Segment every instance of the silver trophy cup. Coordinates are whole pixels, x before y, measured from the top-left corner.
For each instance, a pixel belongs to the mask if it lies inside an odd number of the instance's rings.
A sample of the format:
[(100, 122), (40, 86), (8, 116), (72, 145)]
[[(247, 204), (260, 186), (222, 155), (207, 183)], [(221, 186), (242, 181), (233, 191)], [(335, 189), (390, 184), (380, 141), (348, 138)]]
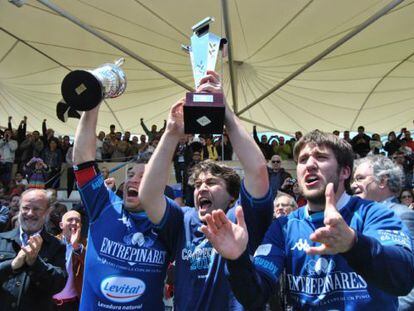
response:
[[(184, 127), (185, 133), (214, 134), (221, 134), (223, 130), (225, 107), (223, 100), (223, 94), (217, 93), (193, 93), (191, 92), (186, 94), (186, 103), (184, 106)], [(182, 46), (190, 55), (196, 89), (199, 85), (201, 80), (206, 74), (208, 70), (214, 70), (219, 52), (228, 40), (221, 38), (214, 34), (209, 32), (209, 24), (215, 20), (211, 17), (207, 17), (192, 27), (193, 35), (191, 38), (191, 46)]]
[(120, 66), (124, 63), (124, 59), (122, 57), (114, 63), (106, 63), (93, 70), (75, 70), (66, 75), (61, 86), (61, 92), (65, 103), (75, 110), (80, 111), (87, 111), (92, 109), (98, 105), (104, 98), (114, 98), (119, 96), (125, 91), (127, 83), (126, 76)]

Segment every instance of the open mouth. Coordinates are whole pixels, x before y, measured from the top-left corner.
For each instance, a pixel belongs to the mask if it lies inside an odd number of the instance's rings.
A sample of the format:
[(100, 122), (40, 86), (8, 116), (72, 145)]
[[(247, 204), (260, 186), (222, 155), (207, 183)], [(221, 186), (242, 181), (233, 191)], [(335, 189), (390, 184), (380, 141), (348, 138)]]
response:
[(319, 179), (316, 175), (310, 175), (305, 178), (305, 182), (307, 186), (312, 186), (318, 183)]
[(211, 207), (212, 203), (209, 199), (205, 198), (200, 198), (199, 201), (199, 208), (202, 210), (206, 210)]
[(133, 198), (138, 196), (138, 190), (136, 188), (132, 187), (128, 187), (127, 191), (127, 195), (128, 197), (132, 197)]

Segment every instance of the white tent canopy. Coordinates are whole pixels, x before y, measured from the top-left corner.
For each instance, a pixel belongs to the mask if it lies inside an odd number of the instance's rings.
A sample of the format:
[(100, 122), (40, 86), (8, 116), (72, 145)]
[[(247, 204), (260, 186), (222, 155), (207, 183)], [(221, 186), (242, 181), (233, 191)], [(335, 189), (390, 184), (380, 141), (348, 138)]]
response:
[[(192, 26), (207, 16), (216, 17), (210, 31), (230, 39), (230, 58), (218, 61), (217, 69), (223, 76), (225, 93), (229, 104), (244, 121), (250, 131), (252, 124), (258, 124), (261, 130), (275, 130), (290, 134), (298, 130), (305, 132), (315, 128), (328, 131), (336, 130), (355, 130), (360, 125), (364, 125), (367, 131), (382, 134), (405, 127), (412, 129), (414, 116), (414, 1), (403, 1), (390, 11), (282, 86), (281, 82), (385, 7), (396, 1), (374, 0), (261, 0), (257, 1), (241, 0), (204, 1), (196, 0), (54, 0), (50, 2), (139, 56), (143, 62), (137, 60), (97, 37), (35, 0), (29, 1), (19, 8), (5, 0), (0, 1), (0, 125), (7, 125), (7, 116), (12, 115), (15, 128), (25, 114), (28, 118), (28, 130), (40, 129), (43, 118), (58, 134), (73, 134), (78, 121), (74, 118), (65, 123), (57, 119), (55, 109), (60, 97), (60, 85), (63, 78), (71, 69), (91, 69), (121, 57), (127, 59), (123, 67), (128, 79), (127, 91), (120, 97), (108, 100), (102, 105), (97, 128), (108, 132), (109, 124), (116, 124), (117, 130), (143, 133), (138, 120), (143, 117), (149, 127), (153, 123), (160, 125), (167, 116), (169, 107), (187, 91), (182, 85), (194, 86), (189, 56), (181, 50), (181, 43), (189, 44)], [(148, 62), (182, 83), (177, 83), (148, 67)], [(258, 103), (258, 98), (272, 88), (278, 88)], [(233, 68), (232, 76), (228, 68)]]

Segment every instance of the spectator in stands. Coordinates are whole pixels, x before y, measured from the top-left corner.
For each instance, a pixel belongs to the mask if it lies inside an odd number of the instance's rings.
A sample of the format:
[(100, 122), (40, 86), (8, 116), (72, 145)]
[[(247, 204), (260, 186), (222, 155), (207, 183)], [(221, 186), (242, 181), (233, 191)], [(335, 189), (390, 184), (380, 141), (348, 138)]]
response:
[(54, 140), (58, 142), (57, 138), (55, 138), (54, 134), (54, 130), (50, 128), (47, 128), (46, 121), (47, 123), (47, 119), (44, 119), (42, 125), (42, 137), (43, 143), (46, 149), (48, 145), (49, 146), (51, 140)]
[(7, 225), (9, 221), (9, 207), (5, 205), (0, 204), (0, 232), (2, 232), (6, 231)]
[(60, 227), (63, 232), (56, 237), (66, 245), (66, 270), (68, 274), (68, 278), (65, 286), (63, 290), (53, 296), (53, 298), (55, 305), (53, 310), (70, 311), (78, 311), (82, 288), (84, 265), (86, 246), (86, 241), (81, 239), (81, 215), (77, 211), (71, 210), (64, 214), (60, 223)]
[(58, 139), (53, 137), (49, 139), (49, 143), (48, 147), (43, 150), (42, 154), (42, 158), (44, 162), (47, 166), (49, 171), (47, 185), (46, 183), (46, 188), (51, 188), (58, 189), (60, 182), (60, 175), (62, 163), (63, 162), (62, 151), (58, 147)]
[(370, 149), (369, 153), (367, 154), (372, 155), (379, 154), (381, 149), (382, 149), (382, 144), (381, 139), (379, 134), (375, 133), (372, 136), (371, 140), (369, 141)]
[[(402, 221), (407, 227), (412, 237), (414, 237), (414, 211), (410, 209), (406, 206), (398, 203), (398, 195), (403, 184), (403, 173), (400, 167), (395, 164), (388, 158), (384, 156), (369, 156), (356, 160), (352, 187), (354, 194), (363, 199), (370, 200), (383, 203), (386, 207), (392, 210)], [(399, 310), (414, 310), (414, 288), (407, 296), (399, 297)]]
[(50, 207), (50, 211), (48, 220), (46, 224), (46, 230), (51, 234), (55, 236), (61, 233), (60, 223), (64, 214), (67, 212), (67, 206), (59, 202), (57, 196), (58, 194), (56, 189), (47, 189), (48, 197), (49, 195)]
[(46, 232), (44, 227), (49, 211), (49, 200), (45, 190), (35, 189), (29, 189), (22, 194), (19, 217), (19, 227), (10, 231), (0, 234), (0, 265), (1, 277), (0, 281), (2, 285), (0, 289), (0, 310), (32, 310), (37, 311), (52, 310), (52, 295), (62, 290), (65, 284), (67, 276), (65, 269), (65, 247), (57, 239)]
[(0, 180), (3, 184), (7, 184), (10, 182), (12, 175), (12, 168), (15, 158), (15, 152), (18, 148), (18, 144), (16, 140), (12, 139), (12, 131), (9, 129), (5, 129), (3, 137), (0, 137)]
[(295, 140), (298, 141), (303, 137), (303, 135), (301, 131), (296, 131), (295, 134)]
[(396, 137), (396, 135), (394, 131), (390, 131), (388, 135), (388, 139), (384, 146), (384, 150), (387, 151), (387, 155), (390, 157), (400, 148), (400, 144)]
[(399, 201), (400, 203), (405, 205), (411, 209), (414, 210), (414, 192), (412, 188), (408, 188), (410, 189), (403, 189), (399, 197)]
[(25, 140), (19, 145), (19, 148), (21, 152), (21, 162), (19, 165), (19, 169), (24, 167), (24, 165), (28, 162), (34, 157), (40, 157), (44, 148), (44, 145), (42, 140), (40, 137), (40, 133), (37, 131), (33, 131), (32, 133), (28, 133)]
[(3, 231), (5, 232), (8, 231), (12, 230), (16, 227), (15, 226), (14, 222), (18, 215), (20, 204), (20, 195), (16, 194), (11, 196), (9, 205), (8, 206), (8, 220), (6, 225)]
[(117, 132), (116, 135), (116, 140), (113, 141), (113, 152), (111, 158), (112, 162), (122, 162), (127, 161), (127, 159), (129, 155), (129, 150), (130, 144), (126, 141), (121, 139), (121, 132)]
[(226, 161), (231, 161), (233, 156), (233, 148), (230, 141), (228, 137), (228, 134), (224, 133), (222, 136), (222, 140), (221, 137), (217, 140), (215, 144), (217, 151), (219, 159), (219, 160)]
[(274, 208), (274, 215), (273, 213), (274, 218), (278, 218), (280, 217), (289, 215), (291, 212), (295, 211), (298, 207), (296, 202), (294, 198), (288, 194), (281, 192), (280, 191), (274, 200), (273, 204)]
[(412, 157), (410, 156), (406, 156), (404, 152), (402, 151), (396, 151), (393, 155), (392, 159), (402, 170), (404, 174), (404, 183), (403, 188), (412, 188), (414, 183), (413, 182), (413, 175), (414, 161)]
[(133, 136), (131, 142), (130, 141), (129, 154), (129, 159), (136, 158), (138, 158), (137, 157), (139, 153), (139, 149), (138, 138), (137, 136)]
[(187, 158), (189, 152), (185, 137), (181, 137), (177, 145), (173, 159), (174, 169), (175, 174), (176, 182), (182, 184), (186, 168), (186, 156)]
[(348, 143), (352, 145), (352, 141), (350, 137), (350, 132), (346, 130), (346, 131), (343, 132), (343, 139), (348, 142)]
[(44, 189), (46, 184), (46, 182), (48, 179), (48, 167), (43, 161), (41, 158), (37, 158), (33, 157), (25, 166), (25, 172), (28, 178), (28, 188), (33, 188)]
[(62, 140), (58, 147), (61, 149), (62, 156), (63, 162), (66, 162), (66, 156), (69, 149), (72, 145), (70, 141), (70, 137), (68, 135), (64, 135), (66, 136), (63, 136)]
[(406, 156), (411, 156), (413, 154), (412, 150), (408, 145), (408, 143), (406, 139), (404, 138), (400, 140), (399, 139), (400, 147), (398, 150), (398, 151), (402, 151)]
[(101, 131), (100, 131), (97, 137), (96, 142), (96, 161), (100, 162), (103, 161), (103, 145), (105, 136), (105, 132)]
[(288, 160), (290, 157), (291, 159), (292, 150), (291, 146), (289, 144), (285, 143), (285, 140), (283, 136), (279, 136), (278, 139), (278, 145), (275, 151), (275, 154), (279, 155), (282, 160)]
[(353, 151), (360, 157), (365, 157), (368, 153), (370, 150), (370, 145), (369, 143), (371, 139), (368, 135), (365, 134), (365, 129), (363, 126), (359, 126), (358, 129), (358, 134), (352, 139), (351, 144), (353, 148)]
[(255, 141), (261, 150), (266, 160), (269, 160), (273, 154), (272, 146), (269, 144), (268, 139), (266, 135), (262, 135), (260, 141), (257, 134), (256, 124), (253, 127), (253, 137)]
[(414, 152), (414, 142), (411, 136), (411, 132), (409, 130), (405, 130), (404, 134), (404, 138), (407, 144), (407, 148), (408, 146), (411, 150), (411, 152)]
[(15, 174), (15, 175), (14, 179), (17, 185), (21, 185), (26, 189), (28, 185), (28, 181), (27, 180), (24, 176), (22, 172), (18, 171)]
[(288, 194), (294, 198), (299, 208), (300, 207), (305, 206), (307, 202), (306, 200), (303, 196), (300, 190), (299, 185), (297, 179), (293, 178), (287, 178), (283, 183), (280, 189), (283, 193), (287, 193)]
[(131, 144), (131, 139), (130, 141), (131, 135), (132, 134), (128, 131), (125, 131), (124, 135), (123, 136), (122, 140), (128, 143), (129, 144)]
[(272, 196), (272, 202), (276, 196), (278, 192), (287, 178), (291, 178), (291, 174), (285, 171), (285, 170), (282, 166), (282, 161), (280, 156), (278, 155), (273, 155), (268, 163), (267, 168), (269, 180), (269, 186), (271, 190)]
[(331, 133), (334, 133), (332, 134), (339, 137), (340, 135), (340, 131), (339, 130), (335, 130)]
[(112, 138), (116, 136), (115, 130), (116, 128), (117, 127), (113, 124), (111, 124), (110, 127), (110, 132), (108, 134), (109, 137)]
[(208, 159), (213, 161), (217, 161), (218, 159), (218, 153), (216, 148), (212, 141), (212, 138), (210, 137), (206, 137), (205, 142), (205, 144), (203, 150), (203, 159), (206, 160)]
[(148, 137), (149, 142), (151, 142), (154, 138), (158, 138), (158, 140), (159, 140), (166, 127), (166, 120), (164, 120), (164, 124), (162, 128), (158, 131), (157, 132), (157, 127), (154, 123), (151, 127), (151, 132), (144, 123), (144, 119), (142, 117), (140, 120), (140, 123), (145, 132)]

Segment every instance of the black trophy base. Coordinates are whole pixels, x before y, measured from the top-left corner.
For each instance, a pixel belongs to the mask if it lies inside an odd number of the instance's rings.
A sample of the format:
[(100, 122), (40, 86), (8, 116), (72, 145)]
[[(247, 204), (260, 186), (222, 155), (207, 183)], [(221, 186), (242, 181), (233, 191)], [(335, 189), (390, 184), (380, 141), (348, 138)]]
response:
[(223, 134), (223, 129), (225, 113), (225, 107), (223, 99), (223, 94), (219, 93), (190, 93), (186, 93), (186, 103), (184, 106), (184, 130), (185, 134)]
[(69, 105), (74, 109), (78, 111), (87, 111), (92, 109), (98, 105), (102, 101), (103, 97), (103, 89), (99, 81), (94, 75), (87, 71), (79, 70), (75, 70), (66, 75), (62, 83), (61, 88), (61, 92), (65, 102)]

